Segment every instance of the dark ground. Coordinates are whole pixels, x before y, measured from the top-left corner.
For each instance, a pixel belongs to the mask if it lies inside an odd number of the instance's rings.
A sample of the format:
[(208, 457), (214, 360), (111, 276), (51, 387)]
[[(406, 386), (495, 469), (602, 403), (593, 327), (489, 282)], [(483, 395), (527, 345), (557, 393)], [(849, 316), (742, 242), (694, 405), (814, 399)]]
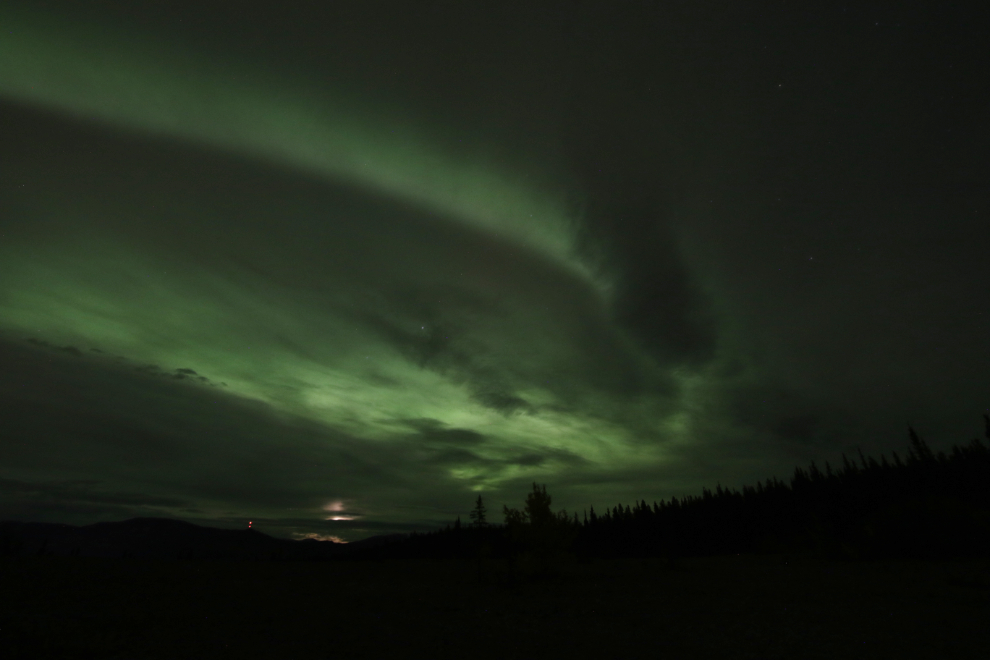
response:
[(990, 561), (841, 563), (800, 556), (743, 556), (686, 560), (674, 569), (661, 560), (618, 560), (569, 565), (556, 580), (505, 584), (504, 565), (491, 567), (486, 582), (480, 582), (476, 563), (463, 561), (240, 562), (176, 561), (44, 557), (0, 559), (0, 655), (4, 658), (466, 658), (628, 657), (715, 658), (986, 658), (990, 652)]

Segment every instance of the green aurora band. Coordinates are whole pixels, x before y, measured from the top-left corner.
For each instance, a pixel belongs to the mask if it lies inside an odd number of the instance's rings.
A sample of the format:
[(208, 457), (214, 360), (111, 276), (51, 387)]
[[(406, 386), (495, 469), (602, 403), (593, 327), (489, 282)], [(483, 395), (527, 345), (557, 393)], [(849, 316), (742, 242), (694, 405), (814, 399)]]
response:
[[(313, 95), (314, 86), (267, 80), (248, 70), (212, 76), (204, 58), (155, 40), (115, 33), (112, 28), (60, 24), (56, 19), (0, 14), (0, 22), (13, 28), (0, 43), (0, 95), (147, 133), (163, 135), (257, 157), (403, 199), (539, 251), (581, 277), (591, 280), (591, 273), (574, 255), (572, 220), (560, 201), (528, 186), (523, 177), (446, 156), (435, 149), (399, 116), (385, 116), (377, 109), (355, 109), (328, 90)], [(371, 126), (389, 126), (388, 132)]]
[[(49, 19), (7, 15), (1, 21), (12, 29), (0, 42), (0, 95), (147, 136), (238, 154), (394, 199), (450, 220), (444, 250), (423, 256), (414, 276), (404, 272), (401, 241), (360, 250), (377, 265), (359, 276), (344, 267), (322, 266), (312, 274), (294, 275), (287, 265), (314, 264), (338, 239), (287, 238), (279, 249), (245, 224), (245, 245), (229, 249), (241, 259), (210, 259), (225, 241), (209, 214), (192, 200), (157, 220), (121, 189), (116, 203), (82, 199), (72, 207), (39, 201), (34, 218), (51, 217), (62, 233), (12, 229), (0, 246), (0, 329), (8, 335), (102, 350), (86, 359), (158, 365), (164, 370), (191, 367), (229, 394), (263, 402), (279, 413), (304, 418), (373, 443), (405, 442), (410, 436), (410, 420), (432, 420), (442, 429), (467, 431), (499, 440), (471, 447), (476, 460), (445, 464), (446, 477), (476, 492), (582, 470), (639, 470), (671, 460), (693, 441), (710, 405), (704, 373), (667, 372), (646, 357), (607, 320), (607, 285), (575, 256), (573, 220), (563, 203), (505, 172), (445, 156), (401, 121), (386, 122), (395, 132), (370, 129), (372, 113), (345, 110), (326, 93), (315, 94), (210, 73), (193, 54), (93, 28), (60, 26)], [(606, 340), (601, 365), (624, 360), (631, 371), (657, 383), (651, 395), (626, 397), (618, 386), (607, 392), (568, 392), (569, 368), (582, 374), (600, 367), (580, 356)], [(443, 362), (428, 348), (437, 340), (455, 346), (458, 354), (476, 356), (471, 372)], [(429, 293), (430, 301), (404, 307), (383, 293), (407, 281)], [(472, 266), (471, 256), (493, 241), (505, 258), (493, 267)], [(575, 338), (574, 319), (589, 319), (600, 337)], [(270, 209), (257, 211), (284, 214), (279, 223), (306, 222), (307, 211)], [(513, 409), (486, 404), (486, 396), (525, 402)], [(399, 333), (412, 352), (382, 339), (382, 332)], [(371, 314), (386, 331), (375, 333), (361, 320)], [(463, 303), (456, 295), (461, 289), (475, 293), (475, 303)], [(200, 244), (188, 251), (176, 246), (184, 238)], [(459, 290), (439, 284), (460, 277)], [(499, 272), (511, 262), (519, 274)], [(239, 264), (261, 264), (260, 273)]]

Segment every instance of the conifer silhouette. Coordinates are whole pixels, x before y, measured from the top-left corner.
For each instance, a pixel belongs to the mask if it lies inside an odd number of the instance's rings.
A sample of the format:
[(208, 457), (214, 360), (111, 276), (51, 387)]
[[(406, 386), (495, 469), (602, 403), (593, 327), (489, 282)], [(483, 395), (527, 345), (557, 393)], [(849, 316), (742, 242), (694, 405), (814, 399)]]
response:
[(551, 510), (552, 498), (547, 492), (545, 484), (541, 486), (534, 482), (532, 490), (527, 496), (525, 508), (521, 511), (504, 506), (504, 510), (507, 532), (517, 548), (517, 559), (523, 571), (532, 575), (547, 576), (551, 574), (564, 558), (575, 538), (580, 525), (563, 510), (556, 513)]
[(477, 527), (483, 527), (487, 525), (486, 514), (486, 507), (484, 506), (482, 496), (479, 494), (474, 507), (470, 514), (472, 520), (472, 524)]

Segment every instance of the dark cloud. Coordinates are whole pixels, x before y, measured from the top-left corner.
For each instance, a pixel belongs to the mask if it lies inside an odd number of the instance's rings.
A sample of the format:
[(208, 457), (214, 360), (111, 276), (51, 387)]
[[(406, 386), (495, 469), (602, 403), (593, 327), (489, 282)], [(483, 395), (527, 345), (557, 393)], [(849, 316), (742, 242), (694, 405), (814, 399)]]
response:
[(708, 300), (690, 274), (680, 250), (678, 237), (671, 229), (669, 203), (658, 195), (657, 184), (637, 175), (630, 181), (628, 170), (606, 160), (595, 169), (584, 174), (588, 199), (584, 209), (583, 248), (608, 276), (616, 287), (611, 310), (616, 322), (625, 327), (636, 340), (662, 363), (704, 363), (714, 355), (717, 331)]
[(49, 342), (35, 338), (28, 338), (26, 341), (36, 346), (42, 347), (53, 350), (62, 352), (75, 357), (82, 357), (83, 353), (80, 349), (74, 346), (57, 346)]
[(99, 489), (99, 482), (87, 480), (77, 480), (38, 482), (31, 482), (0, 478), (0, 491), (5, 499), (22, 499), (37, 502), (49, 502), (89, 504), (107, 504), (134, 507), (153, 507), (172, 508), (184, 506), (185, 502), (179, 498), (156, 496), (145, 493), (127, 492), (104, 492)]
[(544, 454), (528, 454), (516, 457), (508, 460), (508, 464), (523, 466), (539, 466), (544, 464), (547, 458)]
[(525, 412), (529, 411), (533, 408), (525, 399), (506, 392), (494, 392), (490, 391), (477, 393), (473, 396), (477, 401), (488, 407), (506, 414), (510, 414), (519, 411)]
[(505, 438), (491, 437), (468, 429), (448, 428), (438, 420), (427, 418), (400, 420), (403, 425), (416, 430), (416, 434), (410, 438), (411, 459), (431, 471), (435, 467), (476, 470), (476, 475), (470, 481), (480, 485), (492, 478), (499, 478), (509, 470), (516, 467), (553, 469), (557, 466), (579, 467), (588, 465), (588, 461), (567, 449), (557, 448), (548, 448), (537, 451), (523, 447), (513, 447)]
[(485, 443), (488, 439), (485, 435), (469, 429), (445, 428), (444, 424), (438, 420), (427, 418), (403, 421), (405, 424), (418, 430), (420, 438), (427, 443), (436, 445), (475, 446)]
[[(539, 263), (513, 262), (514, 270), (530, 271), (530, 292), (535, 288), (532, 282), (544, 282), (545, 289), (534, 309), (452, 287), (434, 288), (413, 292), (404, 290), (385, 299), (381, 309), (364, 310), (358, 318), (418, 366), (467, 383), (476, 402), (504, 414), (532, 413), (537, 407), (513, 390), (537, 383), (574, 405), (586, 405), (589, 393), (597, 399), (603, 391), (621, 397), (642, 394), (674, 395), (676, 387), (666, 374), (650, 369), (587, 292), (576, 293), (574, 281), (558, 281)], [(553, 327), (561, 336), (546, 333), (547, 326)], [(529, 350), (525, 357), (519, 353), (519, 346)], [(561, 351), (560, 343), (573, 349)]]
[(481, 465), (492, 462), (467, 449), (452, 447), (447, 447), (431, 452), (428, 459), (428, 463), (443, 466), (464, 466)]
[[(144, 374), (183, 380), (189, 377), (193, 380), (206, 384), (212, 384), (209, 378), (199, 374), (191, 368), (176, 368), (171, 372), (167, 372), (158, 365), (154, 364), (141, 364), (133, 367), (134, 370)], [(83, 357), (83, 351), (75, 346), (58, 346), (49, 342), (35, 338), (27, 338), (27, 342), (35, 346), (77, 357)], [(99, 356), (105, 355), (104, 351), (91, 346), (88, 351)], [(112, 360), (119, 362), (129, 362), (126, 358), (119, 356), (111, 356)]]

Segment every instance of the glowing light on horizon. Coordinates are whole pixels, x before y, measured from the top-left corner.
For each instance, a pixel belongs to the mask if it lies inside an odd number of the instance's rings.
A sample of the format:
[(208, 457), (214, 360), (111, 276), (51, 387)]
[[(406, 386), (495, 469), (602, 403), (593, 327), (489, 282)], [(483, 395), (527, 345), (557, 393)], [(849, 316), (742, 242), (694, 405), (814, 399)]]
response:
[(318, 541), (327, 541), (335, 543), (345, 544), (349, 542), (337, 535), (333, 535), (313, 533), (294, 533), (293, 535), (299, 540), (303, 540), (310, 539)]

